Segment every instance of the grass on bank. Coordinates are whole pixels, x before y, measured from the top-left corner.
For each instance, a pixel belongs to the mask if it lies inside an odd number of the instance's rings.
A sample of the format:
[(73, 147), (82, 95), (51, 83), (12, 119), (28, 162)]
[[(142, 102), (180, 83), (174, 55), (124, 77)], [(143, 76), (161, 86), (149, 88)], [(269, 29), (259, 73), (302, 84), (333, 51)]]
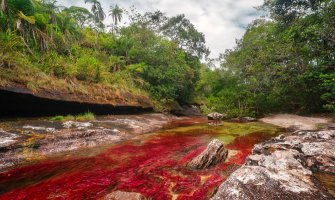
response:
[(90, 112), (85, 112), (87, 113), (83, 113), (78, 115), (69, 115), (65, 116), (59, 115), (51, 118), (50, 120), (53, 121), (68, 121), (72, 120), (81, 121), (91, 121), (95, 120), (95, 116), (94, 114)]

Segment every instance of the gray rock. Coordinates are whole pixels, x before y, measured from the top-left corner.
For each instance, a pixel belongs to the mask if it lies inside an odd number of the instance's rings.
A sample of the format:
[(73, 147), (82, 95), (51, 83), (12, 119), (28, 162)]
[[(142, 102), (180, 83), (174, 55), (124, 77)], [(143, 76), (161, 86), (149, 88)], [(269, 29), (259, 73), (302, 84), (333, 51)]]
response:
[(248, 117), (242, 117), (240, 118), (241, 122), (254, 122), (258, 120), (256, 118)]
[(0, 128), (0, 148), (8, 147), (17, 142), (19, 137), (17, 134), (10, 133)]
[(239, 169), (234, 172), (225, 182), (221, 184), (216, 193), (211, 199), (214, 200), (220, 200), (227, 199), (231, 200), (244, 199), (248, 200), (265, 199), (277, 199), (302, 200), (309, 199), (311, 200), (318, 199), (322, 200), (335, 199), (321, 184), (314, 176), (312, 172), (320, 172), (335, 173), (335, 150), (334, 146), (335, 138), (335, 130), (329, 130), (327, 131), (300, 131), (287, 135), (281, 135), (269, 141), (256, 145), (252, 153), (247, 159), (245, 164)]
[(217, 164), (226, 160), (228, 154), (228, 150), (224, 148), (224, 144), (220, 141), (216, 139), (215, 139), (211, 141), (207, 147), (203, 152), (188, 163), (187, 166), (190, 169), (203, 169), (211, 167), (216, 165)]
[(69, 128), (76, 127), (78, 129), (83, 129), (93, 126), (93, 124), (89, 122), (83, 122), (71, 121), (67, 121), (63, 123), (63, 127), (65, 128)]
[(207, 115), (209, 121), (210, 120), (220, 120), (224, 118), (225, 116), (226, 118), (226, 114), (222, 114), (217, 112), (212, 112), (214, 113), (211, 113)]
[[(316, 200), (314, 199), (323, 200), (329, 200), (333, 199), (331, 195), (319, 185), (319, 184), (311, 175), (305, 175), (301, 177), (293, 173), (287, 173), (281, 170), (275, 171), (259, 166), (244, 166), (236, 171), (219, 187), (218, 191), (210, 200), (257, 200), (261, 199), (268, 200)], [(296, 173), (300, 173), (299, 169)]]

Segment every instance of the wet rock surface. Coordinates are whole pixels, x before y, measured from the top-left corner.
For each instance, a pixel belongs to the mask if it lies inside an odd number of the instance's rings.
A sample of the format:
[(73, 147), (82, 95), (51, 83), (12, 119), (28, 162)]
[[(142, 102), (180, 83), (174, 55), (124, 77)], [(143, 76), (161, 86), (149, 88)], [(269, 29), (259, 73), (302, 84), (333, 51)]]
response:
[(135, 136), (159, 129), (168, 124), (170, 120), (176, 118), (172, 116), (161, 114), (145, 114), (141, 115), (134, 115), (110, 116), (100, 117), (93, 121), (51, 121), (48, 119), (36, 119), (4, 122), (0, 122), (0, 171), (4, 170), (9, 167), (17, 165), (25, 161), (29, 161), (34, 160), (57, 153), (79, 150), (89, 147), (94, 147), (100, 145), (117, 143), (118, 142), (129, 139)]
[(252, 154), (247, 159), (245, 164), (231, 175), (225, 182), (220, 185), (216, 194), (211, 199), (213, 200), (230, 199), (290, 199), (294, 200), (319, 199), (335, 199), (312, 173), (318, 172), (335, 173), (335, 130), (326, 130), (322, 131), (299, 131), (286, 135), (281, 135), (269, 141), (254, 146)]
[(188, 163), (187, 166), (190, 169), (204, 169), (209, 168), (216, 165), (217, 164), (225, 161), (227, 157), (228, 153), (228, 152), (227, 148), (226, 150), (223, 143), (217, 139), (215, 139), (211, 141), (207, 147), (203, 152)]

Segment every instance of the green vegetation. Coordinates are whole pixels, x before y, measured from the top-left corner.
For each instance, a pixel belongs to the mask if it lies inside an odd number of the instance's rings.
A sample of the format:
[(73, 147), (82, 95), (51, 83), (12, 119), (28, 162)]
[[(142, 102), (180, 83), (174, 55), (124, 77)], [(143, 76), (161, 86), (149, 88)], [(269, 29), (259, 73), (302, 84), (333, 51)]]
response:
[(266, 0), (261, 8), (269, 13), (271, 20), (259, 19), (250, 24), (243, 38), (238, 41), (235, 48), (227, 51), (220, 56), (221, 67), (215, 70), (203, 69), (201, 73), (202, 78), (197, 87), (198, 92), (206, 100), (202, 110), (209, 112), (213, 110), (225, 112), (231, 116), (238, 116), (249, 115), (256, 116), (271, 112), (279, 112), (283, 111), (290, 112), (310, 113), (330, 111), (335, 112), (335, 26), (335, 2), (328, 0), (313, 1), (309, 0)]
[[(86, 0), (82, 2), (91, 5), (91, 10), (75, 6), (67, 8), (57, 5), (56, 1), (38, 0), (2, 0), (0, 11), (0, 84), (4, 85), (8, 82), (23, 84), (34, 91), (44, 87), (67, 89), (71, 94), (79, 91), (84, 94), (88, 92), (84, 88), (88, 85), (101, 85), (112, 90), (141, 94), (145, 96), (149, 94), (153, 100), (159, 104), (176, 101), (182, 103), (189, 103), (194, 98), (195, 84), (199, 79), (200, 59), (208, 55), (208, 50), (205, 45), (204, 35), (196, 30), (192, 23), (182, 15), (170, 18), (159, 12), (139, 14), (133, 7), (130, 11), (121, 8), (117, 5), (111, 5), (109, 14), (114, 24), (108, 25), (103, 24), (106, 14), (98, 0)], [(120, 26), (125, 14), (130, 22), (126, 25)]]
[(49, 120), (54, 121), (65, 121), (66, 117), (59, 115), (54, 117), (53, 117)]
[[(68, 8), (57, 6), (56, 1), (38, 0), (2, 0), (0, 10), (0, 87), (9, 83), (21, 84), (34, 91), (47, 87), (55, 91), (61, 87), (63, 93), (86, 95), (92, 92), (103, 93), (107, 90), (114, 94), (130, 94), (138, 94), (142, 99), (150, 96), (158, 109), (164, 110), (167, 105), (185, 104), (194, 102), (201, 103), (204, 112), (217, 111), (227, 113), (229, 117), (244, 116), (258, 116), (266, 113), (283, 111), (304, 113), (329, 111), (335, 113), (335, 3), (331, 0), (266, 0), (261, 8), (269, 14), (269, 20), (259, 19), (249, 25), (245, 34), (233, 50), (228, 50), (219, 57), (220, 68), (213, 69), (200, 62), (210, 54), (205, 44), (205, 38), (184, 15), (168, 17), (160, 11), (143, 13), (138, 13), (133, 6), (129, 11), (116, 5), (111, 5), (107, 15), (112, 18), (112, 23), (107, 25), (103, 23), (107, 16), (98, 0), (86, 0), (82, 2), (91, 5), (91, 10), (73, 6)], [(126, 17), (128, 24), (121, 23)]]
[(81, 114), (73, 116), (74, 115), (61, 116), (61, 115), (53, 117), (49, 120), (53, 121), (68, 121), (72, 120), (81, 121), (91, 121), (95, 120), (95, 116), (94, 114), (90, 112), (86, 112), (86, 113)]
[(88, 112), (78, 115), (76, 115), (75, 118), (77, 121), (90, 121), (95, 120), (95, 116), (94, 114), (90, 112)]

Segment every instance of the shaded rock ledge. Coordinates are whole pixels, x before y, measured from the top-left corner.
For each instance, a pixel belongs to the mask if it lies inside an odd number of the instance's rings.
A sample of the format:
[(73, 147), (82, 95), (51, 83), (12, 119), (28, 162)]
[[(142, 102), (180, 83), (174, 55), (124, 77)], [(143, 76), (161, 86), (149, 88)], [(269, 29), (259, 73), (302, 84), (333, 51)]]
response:
[(75, 114), (83, 113), (89, 111), (99, 115), (116, 114), (129, 114), (151, 112), (153, 111), (153, 105), (150, 99), (146, 96), (130, 93), (132, 92), (120, 91), (114, 91), (107, 87), (103, 87), (99, 85), (88, 86), (85, 88), (85, 92), (77, 93), (57, 88), (57, 89), (47, 87), (34, 91), (20, 85), (9, 85), (5, 87), (0, 85), (0, 107), (1, 113), (0, 118), (21, 117), (32, 117), (60, 115)]
[(304, 200), (310, 199), (327, 200), (335, 199), (319, 181), (314, 177), (313, 172), (323, 172), (335, 174), (335, 130), (325, 130), (323, 131), (300, 131), (285, 135), (281, 135), (269, 141), (259, 144), (255, 146), (252, 153), (247, 159), (245, 164), (231, 175), (226, 181), (221, 184), (216, 193), (210, 200), (220, 200), (227, 199), (232, 200), (239, 199), (248, 200), (265, 199), (269, 200), (273, 199)]
[(211, 141), (207, 147), (203, 152), (188, 163), (187, 166), (190, 169), (203, 169), (211, 167), (216, 165), (217, 164), (226, 160), (228, 154), (228, 150), (224, 148), (224, 144), (220, 141), (216, 139), (215, 139)]

